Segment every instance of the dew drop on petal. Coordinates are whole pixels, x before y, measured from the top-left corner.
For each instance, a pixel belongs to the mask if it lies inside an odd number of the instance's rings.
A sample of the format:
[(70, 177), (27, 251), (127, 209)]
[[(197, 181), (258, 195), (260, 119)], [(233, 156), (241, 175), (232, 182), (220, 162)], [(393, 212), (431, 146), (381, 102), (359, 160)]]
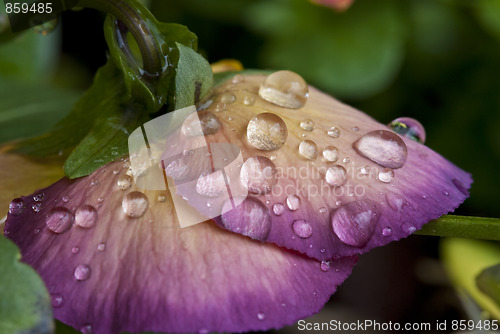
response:
[(73, 249), (71, 250), (73, 254), (78, 254), (80, 250), (80, 248), (76, 246), (71, 248)]
[(106, 247), (106, 244), (105, 243), (101, 243), (97, 246), (97, 250), (103, 252), (101, 251), (105, 251)]
[(199, 111), (191, 114), (187, 116), (181, 128), (181, 132), (185, 135), (191, 137), (215, 134), (221, 128), (221, 124), (219, 120), (215, 115), (208, 111)]
[(70, 199), (70, 197), (71, 196), (67, 195), (62, 197), (62, 201), (65, 203), (68, 203)]
[(166, 196), (164, 195), (158, 195), (157, 200), (159, 202), (165, 202), (166, 200)]
[(323, 260), (320, 265), (320, 269), (324, 272), (328, 272), (330, 268), (331, 264), (331, 261), (329, 260)]
[(21, 214), (24, 210), (25, 208), (25, 204), (22, 198), (16, 198), (11, 201), (9, 205), (9, 214), (16, 216)]
[(334, 138), (338, 138), (340, 135), (340, 130), (336, 127), (334, 126), (329, 129), (328, 129), (327, 133), (330, 137)]
[(249, 143), (258, 149), (267, 151), (279, 149), (286, 141), (288, 134), (286, 125), (282, 118), (272, 113), (262, 113), (257, 115), (249, 121), (247, 128), (247, 136)]
[(326, 207), (322, 207), (318, 210), (320, 211), (318, 212), (323, 214), (327, 212), (327, 208)]
[(383, 228), (382, 233), (382, 235), (387, 237), (392, 235), (392, 228), (388, 227), (384, 227), (386, 228)]
[(81, 206), (80, 206), (75, 213), (75, 224), (83, 228), (90, 228), (94, 226), (96, 222), (98, 214), (96, 209), (95, 207), (91, 205), (86, 204)]
[(296, 109), (303, 107), (307, 101), (308, 93), (308, 86), (304, 79), (299, 75), (290, 71), (278, 71), (269, 75), (261, 85), (259, 89), (259, 96), (265, 100), (276, 105), (287, 108)]
[(287, 207), (290, 209), (288, 210), (294, 211), (298, 210), (300, 208), (301, 202), (300, 197), (299, 197), (295, 195), (291, 195), (286, 198)]
[(243, 186), (247, 188), (250, 193), (259, 194), (263, 194), (269, 192), (273, 186), (277, 183), (276, 170), (275, 165), (269, 158), (262, 156), (255, 157), (252, 157), (246, 160), (242, 166), (240, 173), (240, 179)]
[(74, 276), (78, 281), (82, 281), (86, 280), (90, 277), (91, 273), (91, 269), (88, 265), (82, 264), (81, 264), (76, 267), (74, 272)]
[(390, 192), (386, 194), (386, 200), (389, 207), (395, 211), (400, 212), (403, 210), (404, 205), (408, 204), (407, 203), (404, 199), (404, 198), (397, 194)]
[(330, 185), (336, 187), (342, 186), (346, 181), (347, 179), (347, 173), (346, 169), (342, 166), (338, 165), (334, 165), (336, 166), (329, 167), (326, 172), (325, 177), (325, 181)]
[(217, 170), (211, 174), (206, 172), (201, 174), (197, 181), (196, 186), (196, 191), (199, 195), (207, 197), (217, 197), (226, 191), (227, 188), (224, 175), (221, 170)]
[(221, 100), (220, 98), (221, 103), (227, 104), (231, 104), (235, 102), (237, 100), (236, 96), (232, 93), (228, 92), (221, 94)]
[(293, 220), (292, 226), (294, 233), (301, 238), (305, 239), (310, 237), (313, 233), (312, 226), (304, 220), (303, 219), (299, 219), (294, 221)]
[(91, 186), (95, 186), (99, 184), (99, 181), (96, 179), (92, 179), (90, 184)]
[(406, 145), (402, 139), (396, 134), (392, 132), (384, 130), (376, 130), (366, 134), (353, 143), (353, 147), (356, 152), (362, 156), (374, 162), (383, 167), (392, 168), (392, 169), (401, 168), (405, 163), (407, 155), (407, 150)]
[(242, 234), (258, 240), (266, 240), (270, 232), (272, 223), (270, 215), (266, 206), (256, 198), (247, 197), (237, 206), (233, 208), (230, 200), (226, 202), (223, 207), (221, 218), (224, 227), (228, 230)]
[(420, 143), (425, 143), (426, 135), (425, 130), (421, 123), (416, 120), (412, 118), (405, 117), (401, 117), (394, 120), (388, 125), (393, 131), (403, 136)]
[(313, 131), (314, 127), (314, 122), (310, 119), (304, 119), (300, 124), (300, 126), (303, 130), (308, 131)]
[(244, 105), (249, 106), (251, 106), (255, 104), (255, 97), (250, 95), (247, 95), (245, 96), (243, 101)]
[(52, 307), (57, 308), (61, 307), (64, 303), (64, 299), (62, 295), (57, 293), (53, 293), (55, 294), (51, 294), (51, 303)]
[(32, 205), (32, 210), (36, 213), (40, 212), (40, 211), (42, 207), (42, 203), (36, 203)]
[(89, 324), (85, 324), (87, 325), (83, 325), (80, 329), (80, 332), (83, 334), (93, 334), (93, 329), (91, 325)]
[(334, 162), (338, 160), (338, 156), (339, 154), (338, 149), (334, 146), (327, 146), (323, 151), (323, 156), (325, 159), (326, 160), (330, 162)]
[(63, 233), (70, 229), (72, 225), (74, 220), (74, 216), (70, 210), (64, 207), (56, 207), (51, 210), (47, 216), (46, 223), (47, 227), (53, 232), (58, 234)]
[(37, 193), (39, 194), (35, 194), (33, 197), (33, 200), (36, 202), (41, 202), (43, 199), (45, 194), (43, 193)]
[(258, 312), (257, 317), (259, 320), (264, 320), (265, 318), (265, 314), (263, 313), (259, 313)]
[(129, 216), (134, 218), (141, 217), (146, 211), (149, 205), (148, 197), (143, 193), (139, 191), (134, 191), (129, 193), (123, 198), (122, 203), (122, 208), (125, 214)]
[(305, 140), (300, 143), (299, 147), (299, 151), (300, 155), (307, 159), (312, 160), (316, 159), (318, 152), (317, 146), (313, 141), (309, 140)]
[(132, 177), (131, 176), (127, 174), (122, 174), (124, 175), (120, 176), (117, 182), (118, 187), (123, 190), (127, 190), (131, 185), (133, 181)]
[(353, 202), (347, 203), (336, 209), (331, 218), (332, 228), (335, 233), (343, 243), (356, 247), (364, 247), (372, 237), (374, 231), (380, 217), (380, 212), (378, 208), (373, 202), (366, 200), (359, 200)]
[(380, 171), (379, 170), (378, 178), (381, 182), (388, 183), (389, 183), (393, 180), (394, 176), (394, 171), (390, 169), (386, 168), (385, 168)]
[(176, 181), (182, 181), (188, 177), (189, 173), (189, 168), (188, 163), (184, 160), (186, 159), (177, 159), (170, 162), (165, 169), (165, 173)]
[(244, 76), (240, 74), (235, 75), (232, 79), (231, 82), (235, 84), (239, 83), (244, 82)]
[(273, 212), (276, 216), (280, 216), (284, 213), (285, 207), (282, 203), (277, 203), (273, 205)]

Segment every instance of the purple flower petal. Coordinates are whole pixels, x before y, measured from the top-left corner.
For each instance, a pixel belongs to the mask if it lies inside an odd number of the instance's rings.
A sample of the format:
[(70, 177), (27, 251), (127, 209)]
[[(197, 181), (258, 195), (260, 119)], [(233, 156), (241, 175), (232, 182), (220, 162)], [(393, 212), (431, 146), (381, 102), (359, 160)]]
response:
[[(84, 332), (103, 334), (150, 331), (169, 332), (237, 332), (278, 328), (319, 311), (324, 304), (350, 273), (357, 257), (347, 257), (331, 262), (328, 270), (318, 261), (293, 252), (228, 232), (209, 222), (181, 229), (174, 213), (171, 196), (162, 191), (140, 191), (133, 185), (125, 183), (127, 162), (118, 162), (102, 168), (88, 177), (75, 180), (64, 179), (30, 196), (15, 200), (5, 225), (5, 234), (20, 247), (23, 261), (34, 267), (44, 280), (51, 294), (56, 318)], [(17, 210), (22, 200), (23, 210)]]

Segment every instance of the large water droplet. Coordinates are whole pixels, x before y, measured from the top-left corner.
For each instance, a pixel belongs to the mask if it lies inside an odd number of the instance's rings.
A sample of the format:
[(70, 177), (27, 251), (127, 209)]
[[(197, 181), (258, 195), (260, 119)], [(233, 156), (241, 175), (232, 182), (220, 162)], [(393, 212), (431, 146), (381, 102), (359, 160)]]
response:
[(148, 207), (149, 203), (147, 196), (143, 193), (139, 191), (134, 191), (129, 193), (123, 198), (122, 203), (122, 208), (125, 214), (131, 217), (137, 218), (142, 216), (146, 211)]
[(182, 126), (181, 130), (184, 135), (192, 137), (196, 136), (207, 135), (215, 134), (221, 128), (221, 124), (219, 120), (215, 115), (208, 111), (201, 111), (199, 112), (190, 114), (185, 120)]
[(225, 228), (231, 231), (245, 235), (258, 240), (266, 240), (271, 229), (272, 222), (267, 207), (257, 199), (248, 197), (233, 209), (232, 204), (230, 200), (224, 204), (221, 217), (222, 222)]
[(338, 165), (334, 165), (336, 166), (329, 167), (326, 172), (325, 177), (325, 181), (330, 185), (336, 187), (342, 186), (346, 181), (347, 179), (347, 173), (346, 169), (342, 166)]
[(203, 173), (198, 179), (196, 185), (196, 192), (201, 195), (207, 197), (217, 197), (226, 191), (227, 188), (223, 172), (221, 170), (217, 170), (212, 173)]
[(338, 138), (340, 135), (340, 130), (336, 127), (334, 126), (330, 128), (327, 132), (328, 135), (333, 138)]
[(58, 234), (65, 232), (70, 229), (72, 225), (74, 220), (74, 216), (68, 208), (62, 207), (56, 207), (51, 210), (47, 216), (46, 223), (47, 227), (53, 232)]
[(308, 93), (308, 86), (304, 79), (299, 75), (290, 71), (278, 71), (268, 76), (260, 87), (259, 92), (260, 97), (269, 102), (282, 107), (296, 109), (303, 107), (307, 101)]
[(380, 212), (378, 208), (373, 202), (366, 200), (360, 200), (348, 203), (336, 209), (331, 218), (332, 226), (333, 230), (340, 240), (346, 244), (360, 248), (366, 245), (372, 236), (380, 216)]
[(120, 176), (117, 182), (118, 187), (123, 190), (127, 190), (131, 185), (133, 181), (132, 177), (131, 176), (127, 174), (122, 174), (124, 175)]
[(394, 171), (390, 169), (386, 168), (385, 168), (380, 171), (379, 170), (378, 178), (381, 182), (388, 183), (389, 183), (393, 180), (394, 176)]
[(288, 195), (286, 202), (289, 209), (289, 210), (294, 211), (298, 210), (300, 208), (301, 202), (300, 197), (299, 197), (295, 195), (290, 195), (289, 197)]
[(90, 277), (91, 273), (91, 269), (88, 265), (84, 264), (81, 264), (76, 267), (74, 272), (74, 276), (78, 281), (82, 281), (86, 280)]
[(81, 206), (80, 206), (75, 213), (75, 224), (83, 228), (90, 228), (94, 226), (96, 222), (98, 214), (96, 208), (91, 205), (86, 204)]
[(416, 120), (412, 118), (405, 117), (401, 117), (394, 120), (388, 125), (393, 131), (401, 135), (410, 139), (421, 143), (425, 143), (426, 135), (425, 130), (421, 123)]
[(241, 183), (247, 188), (249, 192), (256, 194), (261, 194), (269, 192), (273, 186), (277, 183), (276, 170), (274, 163), (266, 157), (260, 156), (252, 157), (246, 160), (241, 169), (240, 175)]
[(293, 221), (292, 226), (294, 233), (301, 238), (305, 239), (310, 237), (312, 235), (313, 231), (312, 226), (304, 220), (303, 219), (300, 219)]
[(273, 205), (273, 212), (276, 216), (280, 216), (284, 213), (285, 207), (282, 203), (277, 203)]
[(330, 162), (334, 162), (338, 160), (339, 153), (338, 149), (334, 146), (327, 146), (323, 151), (323, 156), (325, 159), (326, 160)]
[(314, 122), (310, 119), (304, 119), (300, 124), (300, 126), (303, 130), (308, 131), (313, 131), (314, 127)]
[(24, 210), (25, 209), (25, 205), (24, 201), (20, 198), (16, 198), (11, 201), (9, 205), (9, 214), (16, 216), (21, 214)]
[(402, 167), (406, 161), (407, 153), (407, 149), (403, 140), (396, 134), (392, 132), (384, 130), (376, 130), (366, 134), (353, 143), (354, 150), (362, 156), (380, 165), (380, 166), (394, 169)]
[(279, 149), (286, 141), (288, 134), (287, 128), (285, 122), (277, 115), (270, 113), (261, 113), (250, 120), (250, 121), (247, 127), (247, 136), (249, 143), (258, 149), (267, 151)]
[(312, 160), (316, 159), (318, 152), (317, 146), (313, 141), (309, 140), (305, 140), (300, 143), (299, 148), (299, 153), (304, 157), (307, 159)]

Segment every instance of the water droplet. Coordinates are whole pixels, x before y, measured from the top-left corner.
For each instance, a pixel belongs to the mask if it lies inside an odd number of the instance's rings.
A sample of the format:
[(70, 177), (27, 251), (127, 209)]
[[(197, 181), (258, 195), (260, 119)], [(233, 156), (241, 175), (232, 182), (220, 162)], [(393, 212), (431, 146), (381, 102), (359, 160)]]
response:
[(386, 194), (386, 200), (389, 207), (395, 211), (400, 212), (403, 210), (403, 206), (407, 204), (403, 198), (399, 195), (390, 192)]
[(292, 226), (294, 233), (301, 238), (305, 239), (310, 237), (313, 233), (312, 226), (304, 220), (301, 219), (293, 221)]
[(147, 196), (143, 193), (139, 191), (134, 191), (129, 193), (123, 198), (122, 203), (122, 208), (125, 214), (129, 216), (134, 218), (141, 217), (146, 211), (148, 207), (149, 203)]
[(229, 92), (228, 92), (221, 94), (221, 103), (227, 104), (231, 104), (234, 103), (237, 99), (235, 95)]
[(20, 198), (16, 198), (11, 201), (9, 205), (9, 214), (16, 216), (21, 214), (24, 210), (25, 209), (25, 205), (24, 201)]
[(217, 170), (212, 173), (203, 172), (200, 176), (197, 181), (196, 186), (196, 192), (200, 195), (207, 197), (217, 197), (226, 191), (227, 188), (223, 172), (221, 170)]
[(91, 184), (91, 186), (95, 186), (99, 184), (99, 181), (96, 179), (92, 179), (91, 182), (90, 186)]
[(317, 146), (313, 141), (309, 140), (305, 140), (300, 143), (299, 148), (299, 153), (304, 157), (307, 159), (312, 160), (316, 159), (318, 152)]
[(295, 195), (291, 195), (289, 196), (288, 196), (286, 201), (287, 205), (287, 206), (291, 211), (295, 211), (299, 209), (301, 204), (301, 202), (300, 197), (299, 197)]
[(387, 237), (392, 235), (392, 228), (388, 227), (385, 227), (382, 231), (382, 235)]
[(184, 159), (176, 159), (169, 163), (165, 169), (165, 173), (176, 181), (182, 181), (188, 177), (189, 173), (189, 166), (186, 160)]
[(327, 208), (326, 207), (322, 207), (318, 210), (320, 211), (318, 212), (323, 214), (327, 212)]
[(425, 130), (421, 123), (416, 120), (412, 118), (405, 117), (401, 117), (394, 120), (388, 125), (393, 131), (401, 135), (410, 139), (421, 143), (425, 143), (426, 135)]
[(380, 216), (380, 212), (378, 208), (373, 202), (366, 200), (360, 200), (345, 204), (336, 209), (331, 219), (333, 230), (342, 242), (349, 245), (360, 248), (366, 245), (372, 236)]
[(323, 260), (320, 265), (320, 269), (324, 272), (328, 272), (330, 268), (331, 264), (331, 261), (329, 260)]
[(278, 216), (280, 216), (284, 213), (285, 207), (282, 203), (277, 203), (273, 205), (273, 213)]
[(76, 246), (71, 248), (73, 249), (71, 250), (73, 254), (75, 254), (79, 253), (80, 249), (80, 248)]
[(254, 105), (255, 101), (255, 97), (253, 96), (247, 95), (246, 97), (245, 95), (243, 102), (246, 106), (250, 106)]
[(416, 228), (412, 226), (408, 227), (408, 233), (412, 234), (413, 233), (416, 231)]
[(46, 223), (47, 227), (53, 232), (58, 234), (65, 232), (70, 229), (72, 225), (74, 220), (74, 216), (68, 208), (62, 207), (56, 207), (50, 210), (47, 216)]
[(55, 19), (51, 20), (36, 26), (33, 29), (35, 33), (45, 36), (54, 31), (56, 28), (58, 24), (58, 18), (56, 17)]
[(82, 264), (81, 264), (76, 267), (74, 272), (74, 276), (78, 281), (82, 281), (86, 280), (90, 277), (91, 273), (91, 269), (88, 265)]
[(342, 186), (346, 181), (347, 179), (347, 173), (346, 169), (342, 166), (338, 165), (334, 165), (334, 166), (328, 168), (325, 175), (325, 181), (330, 185), (336, 187)]
[(165, 202), (166, 200), (166, 196), (164, 195), (160, 195), (157, 197), (157, 201), (160, 202)]
[(334, 126), (330, 128), (327, 132), (328, 135), (333, 138), (338, 138), (340, 135), (340, 130), (336, 127)]
[(83, 228), (90, 228), (94, 226), (96, 222), (98, 214), (96, 208), (91, 205), (86, 204), (81, 206), (80, 206), (75, 213), (75, 224)]
[(322, 253), (326, 253), (326, 249), (324, 248), (323, 248), (319, 251)]
[(449, 192), (447, 191), (442, 191), (443, 195), (448, 196), (449, 196)]
[(221, 127), (221, 124), (219, 120), (215, 115), (208, 111), (202, 111), (190, 114), (185, 120), (182, 126), (181, 130), (184, 135), (191, 137), (199, 136), (204, 135), (209, 135), (217, 133)]
[(71, 196), (67, 195), (62, 197), (62, 201), (65, 203), (68, 203), (70, 199), (70, 197)]
[(276, 105), (287, 108), (296, 109), (303, 107), (307, 101), (308, 93), (308, 86), (304, 79), (299, 75), (290, 71), (278, 71), (268, 76), (259, 88), (259, 96), (265, 100)]
[(392, 132), (384, 130), (377, 130), (368, 133), (357, 140), (353, 145), (354, 150), (359, 154), (383, 167), (392, 168), (392, 169), (401, 168), (405, 163), (407, 155), (407, 149), (403, 140), (396, 134)]
[(259, 313), (258, 312), (257, 317), (259, 320), (264, 320), (265, 318), (265, 314), (263, 313)]
[(351, 130), (355, 131), (359, 131), (359, 127), (357, 126), (355, 126), (351, 128), (353, 129)]
[(224, 227), (230, 231), (236, 232), (258, 240), (266, 240), (271, 229), (272, 221), (266, 206), (256, 198), (247, 197), (237, 206), (233, 208), (230, 200), (226, 202), (223, 207), (221, 218)]
[(385, 168), (380, 171), (379, 170), (378, 178), (381, 182), (388, 183), (389, 183), (393, 180), (394, 176), (394, 171), (390, 169), (386, 168)]
[(267, 151), (279, 149), (286, 141), (288, 134), (286, 125), (280, 117), (271, 113), (261, 113), (250, 120), (250, 121), (247, 127), (247, 136), (249, 143), (258, 149)]
[(300, 126), (303, 130), (308, 131), (313, 131), (314, 127), (314, 122), (310, 119), (304, 119), (300, 124)]
[(216, 106), (216, 112), (220, 112), (226, 110), (227, 105), (224, 103), (218, 103)]
[(467, 187), (460, 181), (459, 180), (454, 178), (452, 181), (453, 184), (462, 194), (467, 195), (469, 194)]
[(232, 83), (236, 84), (239, 83), (243, 82), (244, 80), (244, 76), (240, 74), (235, 75), (232, 79)]
[(98, 203), (102, 203), (104, 200), (104, 198), (102, 197), (98, 197), (97, 201)]
[(39, 193), (33, 196), (33, 200), (36, 202), (41, 202), (43, 199), (45, 194), (43, 193)]
[(123, 190), (127, 190), (131, 185), (133, 181), (132, 177), (131, 176), (127, 174), (122, 174), (124, 175), (120, 176), (117, 182), (118, 187)]
[(80, 328), (80, 332), (83, 334), (92, 334), (93, 332), (92, 326), (89, 324), (87, 324), (85, 325)]
[(334, 162), (338, 160), (338, 153), (339, 155), (338, 149), (334, 146), (327, 146), (323, 151), (323, 156), (325, 159), (326, 160), (330, 162)]
[(113, 170), (113, 173), (114, 175), (118, 175), (119, 174), (119, 170)]
[(369, 166), (365, 166), (365, 167), (360, 168), (360, 173), (363, 175), (368, 175), (370, 170), (370, 167)]
[(57, 293), (53, 294), (51, 294), (51, 303), (52, 307), (57, 308), (61, 307), (64, 303), (64, 299), (62, 295)]
[(35, 236), (36, 235), (40, 233), (41, 231), (41, 229), (40, 228), (36, 228), (34, 231)]
[(106, 245), (105, 243), (101, 243), (97, 246), (97, 250), (102, 252), (103, 251), (106, 249)]
[(256, 194), (263, 194), (269, 192), (273, 186), (277, 183), (276, 170), (274, 163), (266, 157), (262, 156), (255, 157), (252, 157), (246, 160), (241, 169), (240, 174), (240, 179), (243, 186), (247, 188), (249, 192)]
[(350, 162), (350, 159), (347, 157), (342, 160), (344, 164), (345, 163), (346, 164)]

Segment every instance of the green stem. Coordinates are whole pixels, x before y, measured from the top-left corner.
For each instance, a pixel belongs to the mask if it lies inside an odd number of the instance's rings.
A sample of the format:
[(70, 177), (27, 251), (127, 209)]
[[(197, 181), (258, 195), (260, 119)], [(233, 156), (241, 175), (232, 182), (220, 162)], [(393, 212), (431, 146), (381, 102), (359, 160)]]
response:
[(424, 225), (420, 230), (413, 234), (446, 237), (456, 237), (473, 239), (494, 240), (500, 240), (500, 219), (496, 218), (470, 217), (466, 216), (445, 215)]
[(144, 70), (151, 75), (159, 75), (163, 70), (164, 59), (159, 44), (149, 26), (151, 22), (155, 22), (154, 18), (146, 8), (136, 2), (132, 2), (124, 0), (80, 0), (77, 6), (96, 9), (111, 14), (125, 25), (135, 39), (140, 49), (143, 62)]

